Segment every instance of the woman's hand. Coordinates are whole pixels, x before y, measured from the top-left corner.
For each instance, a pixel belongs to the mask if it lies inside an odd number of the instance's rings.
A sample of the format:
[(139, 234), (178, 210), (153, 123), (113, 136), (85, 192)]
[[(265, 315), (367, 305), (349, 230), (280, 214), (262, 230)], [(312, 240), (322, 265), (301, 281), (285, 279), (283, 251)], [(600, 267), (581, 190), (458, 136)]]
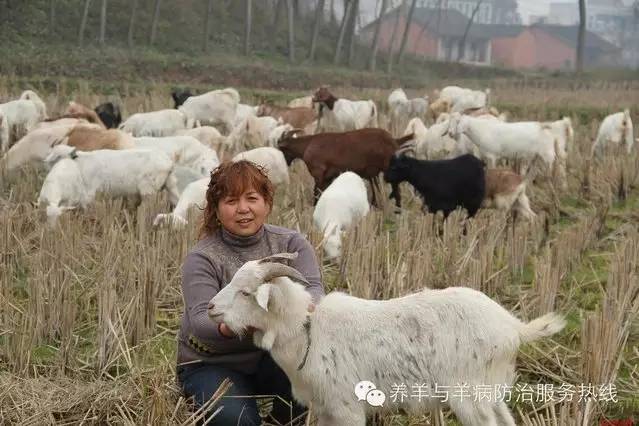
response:
[(236, 334), (224, 323), (219, 323), (218, 328), (219, 333), (223, 336), (229, 338), (237, 337), (236, 336)]

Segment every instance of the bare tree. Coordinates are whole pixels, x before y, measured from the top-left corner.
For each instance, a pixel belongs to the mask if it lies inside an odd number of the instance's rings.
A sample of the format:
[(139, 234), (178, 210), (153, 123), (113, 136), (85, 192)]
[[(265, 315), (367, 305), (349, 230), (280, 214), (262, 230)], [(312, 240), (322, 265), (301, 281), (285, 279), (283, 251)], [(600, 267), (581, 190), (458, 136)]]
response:
[(244, 46), (244, 55), (249, 56), (250, 46), (251, 29), (252, 19), (252, 0), (246, 0), (246, 10), (245, 23)]
[(376, 65), (376, 61), (377, 51), (379, 44), (379, 36), (381, 31), (382, 25), (382, 21), (388, 5), (388, 0), (382, 0), (382, 3), (372, 43), (371, 53), (369, 59), (368, 69), (371, 71), (375, 71)]
[(579, 0), (579, 15), (580, 19), (579, 24), (577, 45), (576, 60), (576, 69), (577, 73), (583, 72), (584, 62), (584, 47), (586, 28), (586, 7), (585, 0)]
[(398, 64), (402, 61), (404, 55), (408, 37), (416, 4), (417, 0), (412, 0), (411, 7), (410, 7), (403, 35), (400, 46), (400, 49), (397, 60)]
[(348, 19), (351, 11), (354, 0), (349, 0), (345, 5), (345, 9), (344, 14), (340, 28), (338, 39), (335, 51), (333, 63), (336, 65), (339, 63), (341, 51)]
[(352, 10), (349, 16), (348, 28), (348, 47), (348, 66), (352, 68), (354, 61), (354, 54), (355, 36), (355, 32), (357, 21), (359, 14), (359, 0), (352, 0), (353, 2)]
[(294, 28), (294, 19), (293, 0), (286, 0), (287, 11), (288, 29), (288, 40), (289, 60), (291, 63), (295, 61)]
[(210, 33), (211, 19), (213, 7), (214, 0), (208, 0), (207, 9), (205, 19), (204, 31), (203, 46), (203, 51), (206, 52), (208, 51), (208, 45), (210, 37)]
[(136, 21), (136, 15), (138, 3), (138, 0), (132, 0), (130, 18), (129, 22), (128, 37), (128, 48), (132, 48), (134, 44), (134, 32)]
[(277, 2), (274, 8), (274, 15), (272, 25), (273, 31), (274, 33), (277, 29), (278, 24), (281, 13), (282, 6), (283, 6), (286, 0), (277, 0)]
[(401, 4), (396, 9), (396, 17), (394, 26), (389, 46), (389, 50), (387, 66), (387, 73), (392, 73), (393, 58), (394, 54), (393, 53), (396, 36), (399, 25), (401, 15), (403, 7), (404, 0), (403, 0)]
[(157, 25), (159, 18), (161, 4), (161, 0), (155, 0), (154, 12), (153, 14), (150, 34), (149, 43), (152, 46), (155, 42), (157, 29)]
[(85, 0), (85, 3), (81, 22), (79, 32), (79, 45), (82, 46), (84, 41), (84, 34), (86, 26), (91, 0)]
[(309, 55), (309, 60), (313, 61), (314, 59), (318, 36), (322, 21), (325, 4), (325, 0), (318, 0), (318, 3), (316, 9), (315, 17)]
[(479, 0), (476, 4), (472, 12), (471, 16), (466, 25), (459, 47), (458, 52), (458, 56), (457, 60), (458, 62), (462, 60), (465, 54), (465, 46), (467, 37), (470, 29), (474, 21), (476, 15), (483, 1), (484, 0)]
[(105, 42), (106, 27), (107, 5), (108, 0), (102, 0), (101, 7), (100, 19), (100, 23), (99, 46), (103, 46)]
[(49, 36), (53, 36), (54, 32), (55, 24), (55, 1), (57, 0), (49, 0), (49, 29), (48, 27), (49, 32)]

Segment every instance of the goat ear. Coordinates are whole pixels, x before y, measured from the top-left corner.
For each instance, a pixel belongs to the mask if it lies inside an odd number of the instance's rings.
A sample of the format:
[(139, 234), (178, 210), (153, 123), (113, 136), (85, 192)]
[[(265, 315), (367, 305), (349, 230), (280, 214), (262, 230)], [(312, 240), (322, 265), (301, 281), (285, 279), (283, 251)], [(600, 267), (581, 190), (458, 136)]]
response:
[(275, 285), (268, 283), (260, 285), (257, 289), (255, 296), (258, 304), (261, 308), (268, 312), (268, 306), (269, 300), (271, 296), (271, 292), (274, 286)]

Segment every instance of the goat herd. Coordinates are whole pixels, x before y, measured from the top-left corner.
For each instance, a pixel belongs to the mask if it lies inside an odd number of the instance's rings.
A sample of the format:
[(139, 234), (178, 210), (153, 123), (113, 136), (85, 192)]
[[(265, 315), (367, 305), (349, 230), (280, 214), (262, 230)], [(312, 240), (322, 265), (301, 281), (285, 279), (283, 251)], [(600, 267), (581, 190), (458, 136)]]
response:
[[(401, 208), (399, 183), (408, 181), (422, 197), (424, 211), (447, 215), (461, 206), (471, 218), (481, 206), (514, 211), (530, 221), (535, 216), (525, 191), (540, 167), (560, 186), (566, 187), (566, 156), (573, 139), (572, 123), (569, 117), (553, 122), (506, 122), (506, 117), (489, 104), (491, 93), (451, 86), (435, 92), (436, 100), (429, 104), (428, 97), (409, 99), (401, 88), (394, 90), (388, 97), (389, 132), (379, 127), (380, 113), (373, 100), (354, 101), (335, 97), (327, 87), (321, 87), (311, 96), (294, 99), (286, 107), (266, 103), (255, 106), (240, 103), (239, 93), (232, 87), (195, 96), (187, 90), (172, 91), (175, 108), (133, 114), (123, 122), (119, 107), (108, 101), (92, 110), (72, 101), (63, 117), (47, 118), (47, 107), (35, 92), (27, 89), (20, 98), (0, 105), (0, 146), (4, 154), (0, 166), (7, 174), (28, 163), (44, 163), (49, 169), (36, 204), (46, 209), (50, 225), (65, 211), (90, 205), (98, 192), (114, 197), (125, 197), (132, 207), (138, 206), (142, 197), (166, 190), (174, 211), (157, 215), (153, 225), (184, 226), (190, 206), (203, 205), (209, 172), (231, 153), (233, 161), (245, 159), (264, 166), (275, 186), (289, 184), (288, 167), (294, 159), (302, 159), (315, 182), (315, 225), (325, 234), (325, 252), (329, 258), (339, 257), (341, 233), (369, 211), (367, 190), (361, 178), (371, 182), (373, 206), (377, 204), (379, 174), (393, 187), (390, 195)], [(622, 146), (630, 153), (634, 142), (632, 123), (628, 109), (604, 118), (592, 148), (593, 155), (600, 155), (609, 145)], [(499, 160), (517, 160), (519, 173), (495, 166)]]
[[(119, 106), (109, 102), (92, 109), (72, 101), (62, 117), (48, 118), (46, 105), (36, 93), (28, 89), (17, 99), (0, 105), (0, 171), (6, 175), (28, 164), (43, 164), (48, 170), (36, 204), (46, 210), (48, 221), (53, 226), (65, 211), (91, 206), (99, 192), (109, 197), (125, 197), (134, 209), (144, 197), (166, 191), (174, 211), (156, 215), (154, 226), (184, 227), (191, 206), (203, 206), (210, 173), (223, 159), (252, 161), (264, 167), (275, 186), (289, 185), (289, 167), (294, 159), (302, 159), (314, 181), (314, 224), (323, 235), (323, 249), (330, 260), (341, 257), (342, 233), (370, 212), (367, 179), (372, 189), (372, 205), (380, 206), (379, 174), (391, 185), (396, 207), (401, 207), (400, 182), (409, 182), (421, 197), (425, 212), (443, 212), (444, 218), (461, 206), (471, 218), (482, 207), (512, 210), (531, 221), (535, 216), (525, 191), (539, 170), (556, 185), (566, 186), (566, 160), (574, 135), (570, 117), (553, 122), (506, 122), (506, 116), (490, 106), (491, 93), (450, 86), (436, 92), (434, 103), (427, 98), (408, 99), (402, 88), (393, 91), (388, 98), (388, 131), (379, 126), (384, 117), (373, 100), (354, 101), (335, 97), (327, 87), (321, 87), (312, 95), (292, 100), (287, 106), (241, 104), (237, 90), (228, 88), (195, 95), (183, 90), (172, 92), (175, 108), (134, 114), (122, 121)], [(326, 395), (338, 388), (350, 393), (355, 378), (348, 375), (363, 368), (388, 389), (394, 376), (414, 379), (413, 373), (444, 383), (454, 380), (495, 384), (513, 382), (515, 353), (519, 344), (557, 333), (566, 323), (553, 313), (523, 324), (486, 296), (473, 290), (456, 288), (442, 291), (427, 291), (371, 307), (365, 300), (331, 293), (318, 306), (313, 331), (314, 352), (335, 345), (334, 337), (356, 343), (392, 327), (375, 345), (395, 348), (405, 367), (388, 364), (388, 353), (380, 349), (378, 358), (344, 355), (346, 375), (328, 389), (314, 372), (324, 372), (331, 354), (309, 357), (309, 376), (295, 372), (308, 395)], [(600, 156), (609, 147), (622, 147), (630, 154), (635, 139), (628, 109), (604, 118), (592, 147), (592, 155)], [(450, 406), (464, 425), (515, 424), (506, 403), (476, 404), (451, 401)], [(363, 424), (365, 404), (353, 406), (328, 397), (312, 400), (314, 407), (327, 415), (326, 424)], [(306, 319), (306, 312), (299, 313), (292, 308), (306, 305), (307, 295), (289, 281), (290, 290), (287, 315)], [(447, 321), (458, 333), (423, 334), (440, 321)], [(408, 325), (404, 332), (395, 332), (395, 325), (386, 323), (390, 313)], [(459, 351), (460, 338), (468, 348), (472, 339), (484, 342), (472, 351)], [(224, 290), (226, 294), (248, 284), (234, 280)], [(412, 345), (411, 330), (417, 333), (414, 337), (430, 339), (429, 344)], [(502, 160), (514, 162), (520, 169), (496, 168)], [(285, 330), (294, 320), (286, 317), (278, 327)], [(368, 317), (354, 315), (359, 305)], [(265, 267), (249, 261), (243, 268)], [(288, 353), (301, 353), (304, 348), (287, 349)], [(321, 309), (331, 303), (332, 309)]]

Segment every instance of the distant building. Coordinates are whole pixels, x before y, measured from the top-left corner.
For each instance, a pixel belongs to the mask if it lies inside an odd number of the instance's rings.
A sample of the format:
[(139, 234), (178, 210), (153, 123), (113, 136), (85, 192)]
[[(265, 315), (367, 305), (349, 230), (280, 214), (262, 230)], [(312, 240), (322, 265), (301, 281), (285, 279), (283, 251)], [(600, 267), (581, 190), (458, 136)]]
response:
[[(535, 24), (530, 26), (474, 23), (469, 26), (469, 19), (457, 9), (447, 9), (417, 8), (414, 13), (407, 40), (406, 52), (418, 56), (444, 61), (456, 61), (484, 65), (496, 65), (514, 68), (574, 69), (576, 54), (577, 26), (565, 27), (555, 25)], [(621, 58), (620, 49), (593, 33), (587, 31), (585, 43), (585, 67), (619, 65)], [(398, 51), (407, 20), (406, 13), (399, 7), (383, 15), (379, 43), (380, 51), (388, 51), (394, 38), (393, 50)], [(360, 36), (371, 41), (377, 20), (362, 28)], [(397, 23), (397, 33), (393, 39), (393, 33)]]
[(431, 9), (456, 10), (469, 19), (478, 6), (473, 22), (484, 24), (521, 24), (521, 18), (518, 12), (517, 0), (483, 0), (478, 7), (479, 0), (418, 0), (416, 6), (423, 9)]

